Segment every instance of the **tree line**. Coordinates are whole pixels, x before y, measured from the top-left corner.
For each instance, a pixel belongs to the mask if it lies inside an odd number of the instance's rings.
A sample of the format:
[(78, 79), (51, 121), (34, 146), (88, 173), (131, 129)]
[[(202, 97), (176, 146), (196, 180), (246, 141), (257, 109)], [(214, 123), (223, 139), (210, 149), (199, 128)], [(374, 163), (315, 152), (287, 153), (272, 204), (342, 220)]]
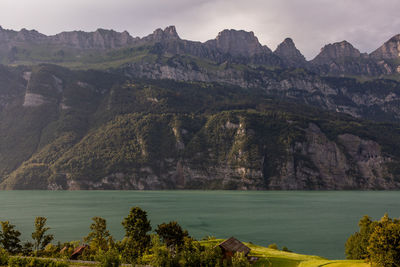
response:
[(363, 259), (371, 263), (371, 266), (388, 267), (396, 267), (400, 266), (400, 219), (395, 219), (389, 218), (388, 214), (385, 214), (380, 220), (374, 221), (368, 216), (362, 217), (358, 223), (359, 231), (350, 236), (346, 242), (345, 247), (345, 252), (348, 259)]
[[(100, 217), (93, 217), (89, 234), (83, 238), (83, 244), (79, 241), (74, 241), (62, 243), (59, 242), (55, 245), (51, 243), (54, 239), (54, 235), (47, 233), (50, 228), (46, 226), (47, 219), (43, 217), (37, 217), (34, 222), (35, 228), (31, 236), (33, 241), (21, 242), (20, 237), (21, 233), (8, 221), (1, 221), (0, 242), (0, 265), (9, 263), (8, 256), (30, 256), (69, 259), (73, 252), (79, 247), (83, 247), (82, 252), (76, 259), (100, 262), (101, 266), (118, 266), (122, 263), (172, 267), (179, 266), (249, 266), (247, 259), (239, 253), (231, 259), (224, 259), (220, 247), (206, 246), (202, 245), (192, 237), (175, 221), (158, 225), (153, 234), (149, 232), (153, 229), (146, 212), (139, 207), (132, 207), (127, 217), (123, 218), (122, 225), (126, 233), (122, 240), (115, 240), (107, 228), (107, 223), (105, 219)], [(13, 261), (19, 261), (14, 257)]]

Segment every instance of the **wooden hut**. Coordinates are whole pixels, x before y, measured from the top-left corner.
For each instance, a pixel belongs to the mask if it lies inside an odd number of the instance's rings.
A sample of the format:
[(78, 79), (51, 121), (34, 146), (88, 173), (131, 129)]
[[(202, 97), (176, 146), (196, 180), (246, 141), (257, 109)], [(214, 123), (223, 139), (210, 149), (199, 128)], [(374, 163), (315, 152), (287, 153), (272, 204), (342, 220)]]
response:
[(246, 256), (249, 254), (250, 250), (250, 248), (245, 245), (234, 237), (232, 237), (224, 241), (218, 245), (221, 249), (224, 256), (224, 258), (231, 258), (237, 252), (243, 253), (245, 257)]

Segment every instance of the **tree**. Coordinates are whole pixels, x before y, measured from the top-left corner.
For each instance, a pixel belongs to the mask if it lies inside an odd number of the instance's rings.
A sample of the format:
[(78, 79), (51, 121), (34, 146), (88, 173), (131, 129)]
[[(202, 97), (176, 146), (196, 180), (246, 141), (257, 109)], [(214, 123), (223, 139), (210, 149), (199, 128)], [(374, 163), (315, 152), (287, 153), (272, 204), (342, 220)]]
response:
[(347, 259), (367, 259), (369, 254), (368, 253), (367, 248), (369, 244), (369, 240), (372, 233), (377, 223), (376, 221), (372, 221), (370, 217), (364, 215), (360, 220), (358, 224), (360, 230), (349, 237), (345, 245), (345, 251)]
[(39, 250), (43, 250), (54, 238), (55, 237), (51, 234), (46, 234), (46, 233), (50, 228), (45, 226), (47, 225), (46, 224), (47, 218), (43, 217), (36, 217), (35, 220), (35, 230), (32, 234), (32, 238), (34, 241), (33, 247), (36, 252), (36, 254)]
[(188, 232), (187, 231), (183, 231), (182, 227), (175, 221), (174, 221), (167, 223), (163, 223), (157, 226), (156, 232), (167, 246), (169, 248), (173, 250), (177, 247), (178, 247), (182, 246), (184, 242), (184, 238), (188, 236)]
[(94, 217), (91, 219), (95, 222), (90, 225), (91, 232), (88, 235), (88, 236), (84, 238), (85, 242), (89, 242), (90, 247), (96, 250), (101, 250), (105, 251), (108, 250), (108, 239), (112, 238), (107, 228), (106, 220), (100, 217)]
[(376, 266), (387, 267), (391, 267), (400, 266), (400, 221), (390, 219), (386, 214), (378, 223), (370, 237), (369, 242), (367, 249), (371, 263), (375, 264)]
[(21, 234), (19, 231), (14, 229), (15, 225), (10, 224), (9, 221), (2, 221), (1, 224), (2, 231), (0, 233), (0, 242), (5, 250), (12, 254), (20, 252), (22, 247), (20, 243), (20, 241), (19, 237)]
[(124, 226), (126, 234), (124, 239), (122, 242), (123, 251), (123, 255), (128, 262), (133, 262), (147, 250), (150, 244), (150, 235), (147, 234), (151, 229), (150, 221), (147, 218), (147, 212), (138, 207), (132, 207), (128, 216), (123, 220), (122, 225)]
[(132, 207), (129, 214), (123, 221), (122, 224), (124, 226), (126, 233), (126, 237), (130, 237), (134, 239), (135, 240), (141, 240), (139, 241), (148, 240), (149, 243), (150, 241), (150, 236), (147, 234), (151, 229), (150, 221), (147, 218), (147, 212), (138, 207)]

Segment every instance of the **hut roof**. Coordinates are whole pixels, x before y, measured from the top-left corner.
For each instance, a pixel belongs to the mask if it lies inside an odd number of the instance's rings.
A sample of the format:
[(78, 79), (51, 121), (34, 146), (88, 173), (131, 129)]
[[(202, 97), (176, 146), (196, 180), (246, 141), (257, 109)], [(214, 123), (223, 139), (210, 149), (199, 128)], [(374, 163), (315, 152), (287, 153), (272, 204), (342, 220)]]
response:
[(67, 251), (68, 247), (66, 246), (64, 246), (60, 251), (60, 253), (65, 253), (63, 252)]
[(70, 258), (73, 259), (78, 257), (88, 246), (87, 245), (84, 245), (77, 247), (72, 254)]
[(245, 254), (246, 255), (250, 252), (250, 248), (245, 245), (234, 237), (232, 237), (228, 239), (217, 245), (226, 251), (237, 252), (241, 252)]

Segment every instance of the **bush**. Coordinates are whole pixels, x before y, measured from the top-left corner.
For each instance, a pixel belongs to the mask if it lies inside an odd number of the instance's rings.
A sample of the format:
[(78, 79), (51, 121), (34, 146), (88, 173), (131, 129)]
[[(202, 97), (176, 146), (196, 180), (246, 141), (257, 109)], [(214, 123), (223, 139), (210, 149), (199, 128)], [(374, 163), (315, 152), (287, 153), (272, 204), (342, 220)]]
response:
[(232, 258), (232, 266), (235, 267), (246, 267), (250, 266), (250, 264), (248, 260), (243, 253), (241, 253), (237, 252)]
[(8, 265), (10, 267), (66, 267), (70, 266), (67, 263), (63, 262), (48, 260), (33, 258), (29, 258), (11, 257), (13, 258), (9, 258)]
[(273, 244), (268, 245), (268, 248), (272, 249), (279, 250), (279, 249), (276, 243), (271, 243)]
[(100, 262), (100, 266), (103, 267), (115, 267), (120, 266), (121, 262), (121, 260), (119, 254), (116, 250), (112, 249), (111, 249), (106, 252), (100, 251), (96, 258), (97, 261)]
[(9, 258), (8, 254), (6, 250), (0, 247), (0, 265), (7, 265)]

